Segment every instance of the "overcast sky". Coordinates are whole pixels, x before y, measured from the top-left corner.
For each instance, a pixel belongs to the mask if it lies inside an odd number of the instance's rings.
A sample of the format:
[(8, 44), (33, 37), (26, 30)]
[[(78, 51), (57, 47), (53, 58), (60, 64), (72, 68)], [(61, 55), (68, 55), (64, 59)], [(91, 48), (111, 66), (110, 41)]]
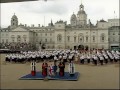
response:
[[(26, 24), (29, 26), (31, 26), (31, 24), (35, 24), (33, 25), (38, 26), (39, 23), (41, 26), (44, 25), (44, 16), (45, 18), (45, 25), (47, 26), (49, 22), (50, 24), (51, 18), (53, 21), (53, 23), (61, 19), (62, 20), (67, 21), (68, 25), (70, 22), (70, 18), (73, 13), (73, 11), (76, 15), (79, 9), (79, 5), (81, 4), (81, 0), (49, 0), (46, 2), (42, 0), (38, 0), (40, 1), (32, 1), (22, 2), (2, 3), (1, 6), (1, 25), (2, 27), (6, 27), (10, 25), (10, 22), (11, 18), (14, 14), (14, 12), (16, 16), (17, 15), (19, 22), (19, 23)], [(91, 19), (91, 22), (94, 24), (96, 24), (96, 21), (102, 19), (107, 20), (116, 17), (118, 18), (119, 16), (119, 0), (82, 0), (82, 4), (84, 5), (85, 10), (87, 14), (87, 19)], [(115, 15), (114, 13), (115, 10)]]

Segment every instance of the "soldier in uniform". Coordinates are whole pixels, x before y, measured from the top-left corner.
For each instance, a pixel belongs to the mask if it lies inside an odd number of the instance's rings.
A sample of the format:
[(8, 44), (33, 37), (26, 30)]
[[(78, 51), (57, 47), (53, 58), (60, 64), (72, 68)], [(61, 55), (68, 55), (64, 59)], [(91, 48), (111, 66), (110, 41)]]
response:
[(60, 61), (59, 66), (58, 64), (59, 68), (59, 74), (60, 76), (64, 76), (64, 72), (65, 66), (64, 62)]
[(85, 58), (83, 54), (80, 58), (80, 63), (84, 64), (84, 58)]
[(94, 55), (93, 57), (93, 61), (96, 66), (97, 64), (98, 59), (97, 55)]
[(47, 72), (48, 65), (44, 59), (44, 61), (42, 65), (42, 74), (43, 76), (47, 76), (47, 74), (48, 70)]
[(90, 55), (87, 55), (87, 62), (90, 63)]
[(100, 62), (102, 66), (103, 65), (104, 57), (102, 56), (98, 57), (100, 58)]

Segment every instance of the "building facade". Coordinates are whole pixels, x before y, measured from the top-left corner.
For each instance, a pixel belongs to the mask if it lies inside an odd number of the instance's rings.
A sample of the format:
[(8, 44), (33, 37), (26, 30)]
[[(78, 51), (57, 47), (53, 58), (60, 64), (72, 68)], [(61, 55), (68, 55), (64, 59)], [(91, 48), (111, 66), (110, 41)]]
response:
[[(30, 27), (31, 26), (27, 26), (27, 24), (23, 25), (22, 24), (18, 25), (18, 19), (16, 15), (13, 15), (11, 19), (11, 25), (6, 28), (2, 28), (0, 33), (1, 39), (0, 37), (1, 48), (17, 48), (22, 49), (26, 48), (30, 49), (38, 49), (41, 47), (43, 47), (47, 49), (73, 49), (82, 47), (92, 49), (109, 49), (110, 47), (109, 38), (110, 40), (111, 36), (109, 36), (109, 28), (115, 26), (119, 26), (119, 19), (109, 19), (108, 21), (104, 21), (103, 19), (99, 21), (97, 21), (96, 25), (94, 25), (92, 24), (90, 18), (88, 21), (87, 16), (87, 15), (84, 9), (84, 5), (81, 4), (79, 7), (79, 10), (77, 14), (75, 14), (73, 13), (70, 18), (70, 24), (68, 24), (62, 20), (57, 21), (54, 25), (52, 22), (52, 19), (48, 26), (40, 26), (40, 24), (39, 23), (37, 27), (33, 25)], [(118, 29), (117, 33), (120, 29)], [(119, 37), (119, 34), (118, 36), (115, 37)], [(114, 33), (114, 30), (113, 31)], [(29, 48), (28, 47), (29, 45)]]
[(109, 28), (109, 48), (112, 49), (119, 49), (120, 51), (120, 26), (113, 26)]

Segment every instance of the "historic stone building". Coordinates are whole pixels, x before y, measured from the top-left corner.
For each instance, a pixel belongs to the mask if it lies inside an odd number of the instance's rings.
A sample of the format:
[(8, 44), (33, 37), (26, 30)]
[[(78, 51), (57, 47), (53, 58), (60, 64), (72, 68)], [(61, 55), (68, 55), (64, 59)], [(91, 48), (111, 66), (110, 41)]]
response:
[(113, 26), (109, 28), (109, 48), (112, 49), (119, 49), (120, 51), (120, 26)]
[[(119, 19), (109, 19), (108, 21), (104, 21), (103, 19), (99, 21), (97, 21), (96, 25), (93, 25), (90, 20), (91, 19), (87, 19), (87, 15), (84, 9), (84, 7), (82, 4), (79, 6), (79, 10), (77, 14), (74, 14), (74, 12), (70, 18), (70, 24), (66, 24), (68, 23), (63, 21), (62, 20), (58, 21), (54, 24), (52, 23), (52, 19), (48, 26), (44, 27), (45, 26), (40, 26), (40, 23), (37, 27), (33, 25), (30, 27), (31, 26), (27, 26), (27, 24), (23, 25), (22, 24), (18, 25), (18, 19), (16, 15), (13, 15), (11, 19), (11, 25), (6, 28), (2, 28), (0, 34), (1, 38), (0, 41), (2, 49), (5, 46), (2, 44), (6, 43), (7, 44), (14, 45), (14, 49), (17, 43), (18, 46), (22, 43), (22, 46), (20, 46), (21, 49), (26, 47), (24, 45), (28, 44), (32, 46), (30, 47), (34, 49), (39, 49), (41, 46), (46, 48), (47, 49), (70, 49), (79, 48), (84, 46), (85, 48), (94, 49), (92, 48), (100, 49), (104, 48), (105, 49), (109, 49), (109, 40), (108, 42), (109, 36), (109, 28), (116, 25), (119, 26)], [(19, 45), (18, 44), (19, 42)]]

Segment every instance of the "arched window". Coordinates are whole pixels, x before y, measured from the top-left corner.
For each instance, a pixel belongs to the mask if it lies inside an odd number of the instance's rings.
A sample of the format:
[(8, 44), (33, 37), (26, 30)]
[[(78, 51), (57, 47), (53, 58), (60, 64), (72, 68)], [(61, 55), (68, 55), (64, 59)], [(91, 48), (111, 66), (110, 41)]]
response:
[(78, 42), (81, 42), (79, 43), (84, 42), (84, 37), (82, 33), (81, 32), (78, 36)]
[(105, 34), (103, 32), (100, 37), (102, 43), (103, 42), (105, 41)]
[(57, 36), (57, 41), (60, 42), (62, 41), (62, 36), (63, 35), (59, 34)]
[(88, 42), (88, 36), (86, 36), (86, 42)]
[(69, 43), (70, 39), (70, 36), (67, 36), (67, 40)]
[(21, 42), (21, 36), (19, 34), (17, 37), (17, 42)]
[(74, 42), (76, 42), (76, 36), (74, 36)]

